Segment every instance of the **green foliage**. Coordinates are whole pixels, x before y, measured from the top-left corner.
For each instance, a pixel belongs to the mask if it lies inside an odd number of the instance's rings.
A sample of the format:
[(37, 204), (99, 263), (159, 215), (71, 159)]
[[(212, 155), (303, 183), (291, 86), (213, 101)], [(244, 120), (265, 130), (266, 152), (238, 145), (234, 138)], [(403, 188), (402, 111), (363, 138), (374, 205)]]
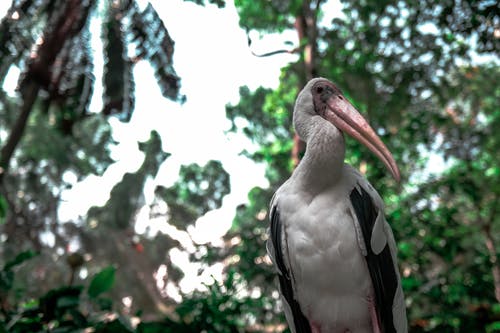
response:
[(178, 179), (172, 187), (166, 188), (162, 186), (157, 187), (155, 192), (157, 200), (165, 201), (169, 207), (169, 223), (170, 223), (182, 229), (186, 228), (187, 224), (195, 222), (197, 218), (209, 211), (219, 208), (222, 204), (223, 197), (230, 192), (230, 180), (229, 175), (222, 166), (221, 162), (212, 160), (203, 166), (196, 164), (181, 166)]
[(449, 78), (456, 94), (445, 109), (437, 110), (435, 115), (439, 120), (432, 129), (435, 134), (442, 137), (434, 152), (442, 154), (452, 165), (442, 172), (434, 173), (428, 181), (420, 184), (415, 192), (401, 198), (398, 203), (406, 209), (396, 209), (392, 215), (395, 221), (408, 220), (412, 224), (397, 229), (405, 240), (405, 250), (400, 252), (407, 275), (406, 283), (408, 298), (414, 306), (409, 307), (411, 317), (429, 318), (429, 328), (442, 331), (451, 331), (454, 325), (468, 331), (477, 331), (499, 318), (489, 304), (495, 304), (495, 270), (499, 268), (496, 263), (499, 222), (496, 211), (499, 195), (498, 175), (494, 173), (496, 152), (500, 142), (500, 138), (494, 128), (498, 122), (497, 107), (490, 103), (493, 96), (500, 96), (500, 92), (494, 83), (500, 78), (499, 67), (491, 64), (483, 67), (461, 68)]
[(5, 218), (7, 214), (8, 206), (8, 204), (6, 200), (3, 195), (0, 194), (0, 224), (4, 223), (5, 222)]
[[(401, 168), (406, 185), (396, 188), (374, 156), (353, 140), (347, 139), (347, 162), (362, 169), (386, 201), (388, 218), (398, 241), (399, 257), (412, 332), (474, 332), (495, 327), (498, 315), (491, 305), (500, 300), (499, 266), (497, 202), (499, 198), (497, 158), (500, 140), (493, 126), (498, 126), (499, 75), (498, 58), (494, 58), (493, 63), (476, 66), (471, 65), (476, 54), (490, 55), (500, 48), (491, 26), (485, 23), (499, 16), (495, 5), (489, 1), (419, 2), (342, 1), (342, 14), (330, 22), (309, 26), (307, 37), (299, 41), (299, 46), (310, 45), (313, 51), (310, 65), (312, 72), (331, 79), (341, 87), (348, 98), (369, 118), (370, 122), (393, 152)], [(245, 272), (245, 278), (261, 286), (267, 284), (266, 265), (259, 267), (264, 251), (267, 203), (274, 190), (289, 176), (292, 144), (290, 122), (295, 95), (307, 78), (303, 68), (307, 65), (303, 56), (298, 62), (285, 68), (279, 88), (273, 92), (261, 89), (251, 92), (247, 88), (240, 91), (241, 100), (238, 105), (227, 107), (227, 115), (233, 124), (232, 131), (242, 131), (258, 144), (257, 150), (246, 155), (266, 165), (270, 188), (252, 190), (249, 194), (249, 204), (239, 208), (228, 241), (241, 234), (241, 240), (228, 251), (218, 253), (229, 257), (237, 253), (243, 256), (232, 266)], [(238, 1), (237, 5), (242, 27), (265, 33), (285, 30), (298, 23), (305, 7), (314, 12), (309, 17), (316, 19), (322, 16), (323, 2), (304, 1), (296, 8), (285, 2), (282, 11), (265, 1)], [(444, 159), (447, 163), (437, 170), (429, 156)], [(276, 23), (268, 22), (274, 14)], [(479, 43), (472, 42), (475, 38), (482, 39)]]
[[(109, 202), (103, 207), (93, 207), (88, 215), (79, 217), (72, 221), (60, 221), (59, 208), (67, 189), (75, 183), (88, 177), (101, 176), (114, 161), (110, 156), (110, 147), (115, 144), (108, 121), (110, 116), (128, 122), (134, 110), (134, 93), (135, 79), (132, 75), (135, 63), (144, 60), (149, 62), (154, 70), (157, 82), (164, 96), (172, 101), (181, 102), (185, 99), (179, 94), (180, 80), (175, 71), (173, 62), (174, 42), (153, 6), (148, 5), (142, 11), (135, 1), (42, 1), (14, 1), (0, 24), (0, 83), (4, 82), (7, 73), (21, 72), (15, 97), (8, 96), (4, 86), (0, 90), (0, 129), (2, 133), (0, 159), (0, 214), (2, 241), (1, 257), (7, 260), (13, 258), (19, 249), (33, 248), (41, 253), (40, 261), (27, 263), (34, 273), (22, 271), (18, 276), (14, 287), (23, 286), (27, 295), (46, 291), (55, 285), (68, 282), (68, 268), (64, 259), (74, 244), (93, 259), (85, 267), (91, 275), (97, 268), (120, 262), (120, 267), (127, 266), (128, 251), (145, 252), (141, 259), (142, 273), (150, 279), (140, 280), (133, 270), (127, 276), (137, 288), (132, 288), (134, 300), (149, 311), (161, 297), (157, 294), (144, 292), (144, 285), (152, 284), (154, 291), (153, 270), (167, 261), (168, 250), (177, 244), (166, 236), (157, 238), (163, 246), (150, 246), (161, 251), (156, 253), (148, 247), (154, 240), (146, 239), (140, 244), (130, 233), (138, 211), (144, 206), (143, 190), (145, 182), (156, 174), (160, 165), (168, 156), (162, 149), (158, 134), (153, 132), (150, 140), (139, 145), (145, 156), (144, 163), (136, 173), (129, 173), (113, 188)], [(102, 70), (96, 68), (91, 41), (95, 39), (96, 27), (92, 22), (100, 22), (102, 27), (102, 51), (104, 63)], [(103, 83), (102, 110), (89, 110), (90, 101), (95, 100), (94, 87), (96, 80)], [(117, 297), (125, 288), (118, 283), (111, 297)], [(71, 280), (79, 281), (78, 270), (72, 267)], [(96, 297), (100, 307), (109, 307), (109, 301)], [(159, 299), (150, 300), (153, 295)]]
[(290, 113), (295, 101), (298, 83), (296, 77), (288, 75), (284, 69), (282, 76), (283, 83), (275, 92), (269, 89), (259, 88), (252, 94), (247, 87), (240, 87), (240, 101), (237, 106), (226, 105), (226, 116), (230, 119), (232, 124), (230, 132), (242, 133), (252, 140), (258, 147), (255, 152), (243, 152), (257, 162), (264, 162), (269, 166), (266, 170), (266, 176), (271, 183), (281, 182), (284, 176), (290, 173), (292, 169), (292, 164), (289, 158), (293, 144), (292, 139), (292, 127)]
[(30, 250), (29, 250), (20, 253), (16, 255), (14, 259), (6, 262), (3, 267), (0, 271), (0, 303), (6, 303), (8, 294), (12, 289), (14, 284), (14, 269), (18, 266), (37, 255), (38, 254)]
[[(227, 278), (222, 282), (215, 281), (205, 285), (207, 291), (197, 291), (189, 295), (184, 295), (185, 299), (175, 310), (177, 320), (166, 318), (160, 321), (146, 321), (138, 319), (139, 323), (133, 324), (129, 318), (118, 316), (112, 309), (112, 305), (103, 308), (98, 296), (112, 288), (115, 277), (115, 268), (107, 267), (94, 275), (87, 290), (90, 299), (85, 299), (82, 286), (65, 286), (51, 290), (39, 298), (23, 302), (9, 309), (3, 308), (0, 314), (0, 330), (16, 333), (27, 332), (70, 332), (91, 330), (95, 332), (168, 333), (186, 333), (207, 331), (212, 332), (246, 332), (248, 327), (255, 325), (257, 319), (252, 313), (252, 309), (262, 306), (262, 300), (258, 297), (245, 296), (240, 293), (245, 287), (245, 280), (237, 273), (232, 270), (228, 272)], [(15, 261), (9, 263), (9, 269), (20, 264), (34, 255), (30, 252), (20, 253)], [(84, 310), (95, 306), (99, 307), (99, 312), (95, 312)]]
[(244, 286), (244, 281), (239, 274), (230, 269), (223, 283), (216, 282), (207, 286), (208, 292), (195, 292), (176, 308), (184, 327), (178, 332), (201, 332), (205, 330), (208, 332), (218, 332), (223, 333), (240, 332), (249, 327), (252, 322), (256, 320), (253, 313), (254, 308), (262, 306), (262, 302), (257, 298), (241, 296), (239, 292)]
[(30, 250), (19, 253), (14, 259), (13, 259), (7, 262), (4, 266), (2, 270), (3, 272), (10, 271), (16, 266), (17, 266), (30, 259), (37, 255), (36, 253)]
[[(45, 169), (45, 176), (50, 177), (54, 186), (61, 182), (61, 174), (67, 171), (75, 173), (79, 177), (89, 174), (102, 174), (113, 161), (109, 156), (109, 145), (113, 143), (110, 126), (104, 119), (98, 116), (81, 120), (79, 128), (74, 129), (72, 138), (60, 133), (56, 123), (52, 122), (52, 108), (47, 115), (34, 110), (31, 120), (27, 126), (27, 132), (20, 146), (20, 151), (17, 162), (33, 169), (34, 174), (40, 172), (39, 168)], [(51, 165), (43, 167), (44, 164)]]
[[(7, 219), (21, 219), (25, 216), (41, 225), (41, 216), (57, 215), (57, 198), (60, 188), (66, 186), (62, 179), (62, 174), (75, 173), (79, 179), (92, 173), (101, 174), (111, 162), (108, 149), (113, 142), (106, 117), (113, 114), (126, 122), (132, 116), (134, 101), (134, 81), (132, 70), (137, 60), (144, 58), (152, 64), (159, 85), (164, 95), (174, 101), (184, 100), (179, 94), (180, 80), (173, 67), (173, 40), (151, 4), (142, 12), (134, 1), (125, 1), (113, 4), (105, 2), (104, 12), (97, 13), (103, 23), (104, 67), (103, 75), (104, 105), (101, 113), (89, 112), (88, 108), (93, 95), (94, 77), (94, 60), (92, 56), (90, 18), (98, 9), (98, 1), (56, 3), (48, 0), (40, 1), (14, 2), (0, 24), (0, 75), (2, 83), (10, 68), (16, 66), (23, 74), (19, 79), (19, 91), (22, 99), (10, 99), (0, 88), (1, 129), (7, 133), (7, 139), (2, 142), (0, 184), (5, 187), (2, 194), (9, 206)], [(40, 193), (51, 199), (44, 202), (29, 201)], [(28, 200), (23, 200), (11, 193), (24, 192)], [(10, 176), (7, 168), (13, 163), (16, 167)], [(36, 205), (36, 209), (25, 210), (29, 204)], [(12, 154), (17, 147), (21, 152), (17, 155)], [(39, 178), (42, 184), (33, 184)], [(36, 44), (37, 39), (45, 42)]]
[(132, 76), (133, 63), (128, 59), (127, 54), (125, 36), (125, 28), (122, 23), (122, 13), (126, 4), (122, 2), (119, 5), (107, 3), (107, 13), (106, 18), (103, 22), (103, 30), (106, 43), (104, 48), (105, 58), (103, 81), (104, 85), (103, 99), (104, 103), (103, 114), (118, 114), (125, 121), (129, 121), (134, 107), (134, 89), (135, 83)]
[(139, 144), (139, 148), (144, 154), (144, 162), (136, 173), (126, 173), (121, 181), (115, 185), (111, 191), (111, 196), (107, 203), (102, 207), (92, 207), (87, 214), (90, 221), (95, 220), (99, 222), (104, 222), (109, 227), (115, 227), (125, 229), (130, 226), (134, 215), (143, 203), (142, 193), (145, 182), (149, 176), (155, 176), (161, 164), (171, 154), (163, 152), (161, 145), (161, 140), (159, 135), (156, 131), (152, 131), (149, 140)]
[[(129, 3), (128, 13), (131, 17), (131, 24), (130, 29), (133, 35), (132, 39), (135, 43), (137, 52), (137, 57), (143, 57), (150, 62), (155, 71), (155, 76), (160, 87), (162, 95), (170, 99), (182, 102), (186, 99), (179, 94), (180, 84), (180, 79), (177, 75), (173, 66), (173, 62), (174, 42), (164, 24), (151, 4), (148, 4), (144, 11), (140, 12), (134, 1)], [(220, 0), (214, 2), (220, 3)]]
[(110, 266), (105, 268), (98, 273), (94, 277), (91, 281), (88, 290), (88, 295), (92, 298), (97, 298), (101, 294), (109, 290), (113, 287), (115, 281), (115, 277), (116, 267)]
[[(84, 302), (82, 295), (83, 286), (63, 286), (49, 291), (38, 299), (25, 299), (15, 305), (7, 306), (7, 300), (2, 298), (2, 309), (0, 317), (0, 327), (5, 331), (16, 333), (31, 332), (73, 332), (95, 326), (96, 331), (123, 332), (124, 330), (113, 321), (109, 321), (104, 317), (90, 315), (81, 309)], [(88, 289), (88, 294), (97, 301), (96, 296), (110, 289), (115, 272), (108, 267), (95, 275)], [(17, 255), (15, 259), (7, 263), (1, 271), (2, 277), (9, 275), (9, 279), (13, 280), (14, 274), (11, 269), (36, 256), (32, 251), (26, 251)], [(6, 289), (2, 286), (2, 296), (10, 292), (10, 287)]]
[(278, 0), (266, 1), (253, 1), (237, 0), (235, 2), (240, 18), (240, 25), (248, 30), (255, 29), (265, 32), (282, 32), (293, 27), (294, 17), (301, 8), (302, 6), (302, 1), (296, 0), (290, 0), (282, 1)]
[(500, 305), (498, 304), (494, 304), (492, 307), (493, 312), (495, 320), (490, 324), (486, 326), (485, 332), (490, 333), (496, 332), (500, 331)]

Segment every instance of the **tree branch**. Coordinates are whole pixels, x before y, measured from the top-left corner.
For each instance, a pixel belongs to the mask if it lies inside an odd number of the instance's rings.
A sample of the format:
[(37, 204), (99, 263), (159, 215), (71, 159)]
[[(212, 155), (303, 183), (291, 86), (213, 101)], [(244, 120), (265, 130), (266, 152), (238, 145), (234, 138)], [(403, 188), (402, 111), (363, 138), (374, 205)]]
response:
[[(290, 50), (286, 49), (281, 49), (273, 51), (260, 54), (255, 53), (254, 51), (250, 49), (250, 50), (252, 54), (253, 55), (257, 57), (266, 57), (284, 53), (289, 54), (291, 54), (298, 53), (300, 50), (299, 46), (295, 48)], [(248, 47), (251, 48), (252, 42), (252, 40), (249, 35), (249, 31), (247, 29), (247, 39)]]
[(284, 49), (273, 51), (261, 54), (257, 54), (253, 51), (251, 50), (252, 55), (256, 56), (257, 57), (266, 57), (284, 53), (289, 54), (293, 54), (298, 53), (299, 49), (300, 48), (295, 48), (290, 50)]

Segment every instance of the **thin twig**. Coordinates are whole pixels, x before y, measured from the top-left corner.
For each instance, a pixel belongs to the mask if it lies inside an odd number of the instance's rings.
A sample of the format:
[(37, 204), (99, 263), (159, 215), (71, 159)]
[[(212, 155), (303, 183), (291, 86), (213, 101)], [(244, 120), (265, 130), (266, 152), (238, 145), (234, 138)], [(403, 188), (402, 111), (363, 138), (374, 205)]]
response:
[(253, 55), (257, 57), (266, 57), (284, 53), (289, 54), (294, 54), (299, 52), (299, 48), (295, 48), (291, 50), (284, 49), (268, 52), (262, 54), (258, 54), (251, 50), (252, 55)]

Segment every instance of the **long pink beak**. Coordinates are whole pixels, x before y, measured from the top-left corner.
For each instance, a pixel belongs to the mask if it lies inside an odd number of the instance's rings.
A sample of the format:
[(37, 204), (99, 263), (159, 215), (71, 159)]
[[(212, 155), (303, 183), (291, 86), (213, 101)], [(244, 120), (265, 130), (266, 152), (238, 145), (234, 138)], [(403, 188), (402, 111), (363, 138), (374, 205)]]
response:
[(385, 165), (391, 173), (394, 179), (398, 182), (400, 181), (400, 171), (391, 153), (365, 119), (343, 96), (334, 94), (326, 101), (327, 107), (324, 117), (338, 128), (353, 137), (372, 151)]

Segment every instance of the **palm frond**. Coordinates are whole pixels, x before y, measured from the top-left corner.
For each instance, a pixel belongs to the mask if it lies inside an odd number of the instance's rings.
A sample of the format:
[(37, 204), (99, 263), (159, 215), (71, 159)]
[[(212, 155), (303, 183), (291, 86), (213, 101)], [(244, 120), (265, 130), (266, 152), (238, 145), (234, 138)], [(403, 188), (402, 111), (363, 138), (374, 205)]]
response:
[(136, 43), (137, 57), (144, 58), (150, 62), (155, 71), (155, 76), (163, 94), (165, 97), (175, 101), (182, 101), (184, 97), (179, 95), (180, 83), (180, 78), (176, 73), (173, 66), (173, 62), (174, 42), (163, 22), (156, 11), (150, 3), (142, 12), (135, 6), (131, 6), (131, 31), (133, 35), (133, 41)]
[(127, 54), (127, 46), (125, 37), (125, 29), (122, 21), (124, 17), (123, 5), (118, 2), (109, 4), (106, 16), (103, 22), (104, 46), (104, 57), (105, 61), (103, 79), (104, 88), (103, 97), (104, 104), (102, 112), (106, 115), (116, 114), (123, 121), (128, 121), (132, 114), (135, 102), (134, 97), (135, 82), (132, 74), (133, 64)]

